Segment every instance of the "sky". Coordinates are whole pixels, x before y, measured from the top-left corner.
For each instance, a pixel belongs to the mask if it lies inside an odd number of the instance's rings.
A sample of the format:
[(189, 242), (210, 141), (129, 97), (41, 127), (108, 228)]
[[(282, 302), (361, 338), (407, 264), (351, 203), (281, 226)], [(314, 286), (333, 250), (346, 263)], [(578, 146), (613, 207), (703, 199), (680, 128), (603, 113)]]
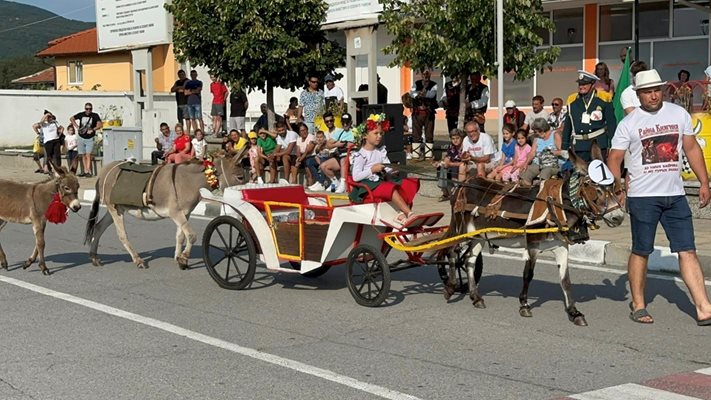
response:
[(95, 0), (9, 0), (19, 3), (31, 5), (48, 10), (49, 11), (69, 19), (73, 19), (83, 21), (92, 22), (96, 22)]

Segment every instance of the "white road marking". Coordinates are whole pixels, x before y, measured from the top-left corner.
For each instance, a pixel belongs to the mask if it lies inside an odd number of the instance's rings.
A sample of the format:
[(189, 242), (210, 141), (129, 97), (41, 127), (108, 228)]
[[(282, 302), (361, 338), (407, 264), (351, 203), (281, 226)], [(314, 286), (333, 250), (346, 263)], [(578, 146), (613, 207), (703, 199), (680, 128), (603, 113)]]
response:
[(165, 322), (126, 311), (69, 294), (50, 289), (12, 278), (0, 275), (0, 281), (44, 295), (59, 299), (114, 316), (152, 327), (199, 342), (268, 363), (293, 370), (301, 373), (313, 376), (387, 399), (398, 400), (421, 400), (417, 397), (383, 387), (365, 382), (327, 370), (296, 361), (242, 346), (190, 330)]
[(659, 400), (700, 400), (700, 399), (648, 387), (636, 384), (629, 383), (575, 395), (569, 396), (568, 397), (581, 400), (616, 400), (620, 399), (631, 400), (646, 400), (650, 399)]
[(703, 369), (697, 370), (694, 372), (701, 374), (707, 375), (711, 375), (711, 368), (705, 368)]

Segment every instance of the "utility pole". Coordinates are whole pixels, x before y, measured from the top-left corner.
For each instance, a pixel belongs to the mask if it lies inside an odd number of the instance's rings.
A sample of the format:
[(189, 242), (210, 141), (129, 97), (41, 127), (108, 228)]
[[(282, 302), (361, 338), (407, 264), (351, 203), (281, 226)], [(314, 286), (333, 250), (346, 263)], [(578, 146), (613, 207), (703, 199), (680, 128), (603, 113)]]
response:
[(498, 146), (500, 150), (503, 143), (503, 133), (504, 99), (504, 48), (503, 50), (504, 37), (503, 8), (504, 0), (497, 0), (496, 10), (497, 20), (497, 86), (498, 112)]

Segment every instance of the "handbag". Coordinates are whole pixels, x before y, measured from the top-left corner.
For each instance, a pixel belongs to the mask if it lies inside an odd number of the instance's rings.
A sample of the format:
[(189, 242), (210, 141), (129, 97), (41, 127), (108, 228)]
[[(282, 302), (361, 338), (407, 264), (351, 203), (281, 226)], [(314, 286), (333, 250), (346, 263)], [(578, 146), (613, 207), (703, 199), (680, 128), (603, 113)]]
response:
[(44, 149), (41, 142), (40, 137), (41, 136), (37, 135), (34, 140), (33, 145), (32, 152), (38, 154), (42, 154), (44, 153)]

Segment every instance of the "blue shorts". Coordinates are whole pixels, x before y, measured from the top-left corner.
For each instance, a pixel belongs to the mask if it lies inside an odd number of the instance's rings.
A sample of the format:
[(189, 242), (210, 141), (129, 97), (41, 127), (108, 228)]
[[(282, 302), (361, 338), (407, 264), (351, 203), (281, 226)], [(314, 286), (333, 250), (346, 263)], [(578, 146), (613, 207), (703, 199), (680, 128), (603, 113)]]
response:
[(83, 138), (81, 137), (77, 137), (77, 151), (79, 155), (84, 154), (89, 154), (93, 153), (93, 151), (95, 140), (94, 138), (88, 139)]
[(657, 227), (660, 221), (669, 241), (671, 251), (676, 253), (684, 251), (695, 251), (695, 243), (692, 214), (685, 196), (664, 196), (662, 197), (628, 197), (627, 202), (631, 222), (632, 240), (632, 253), (643, 256), (651, 254), (654, 250), (654, 244)]
[(202, 113), (201, 104), (187, 104), (185, 110), (187, 111), (186, 118), (189, 119), (198, 120), (196, 119), (201, 119), (202, 115)]

